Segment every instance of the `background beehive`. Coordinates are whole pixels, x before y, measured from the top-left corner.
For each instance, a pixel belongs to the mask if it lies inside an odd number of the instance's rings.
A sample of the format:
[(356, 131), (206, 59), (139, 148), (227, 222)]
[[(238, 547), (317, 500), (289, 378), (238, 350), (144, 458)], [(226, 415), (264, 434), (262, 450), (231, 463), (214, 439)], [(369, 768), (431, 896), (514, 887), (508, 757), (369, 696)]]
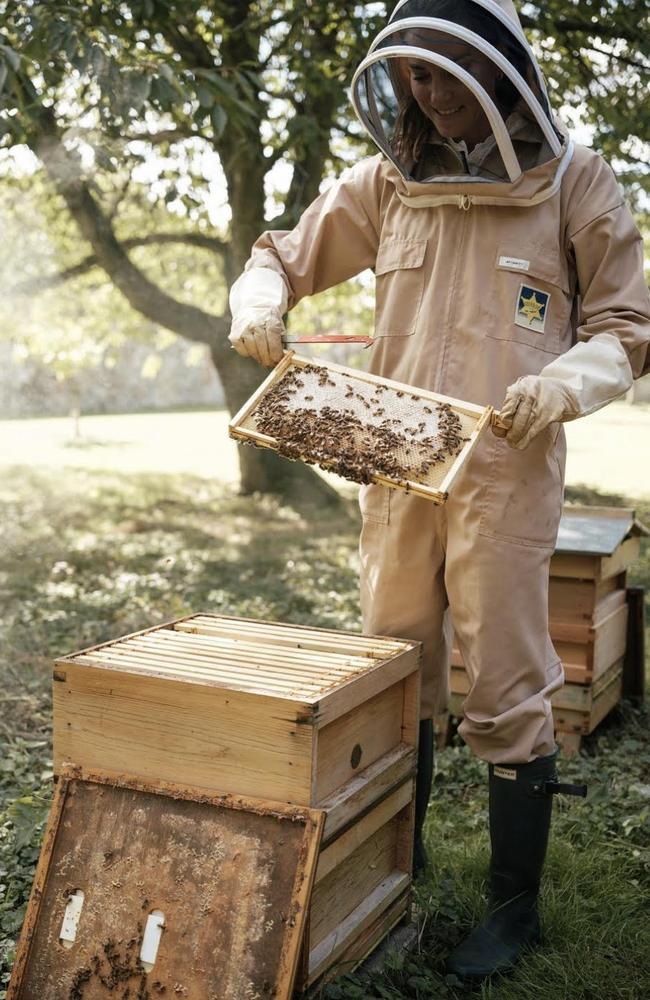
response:
[[(230, 436), (243, 442), (282, 451), (283, 440), (260, 431), (257, 419), (259, 409), (268, 395), (278, 387), (286, 376), (298, 373), (303, 384), (299, 397), (287, 404), (318, 413), (327, 408), (354, 413), (369, 425), (379, 426), (382, 421), (393, 420), (409, 430), (400, 446), (391, 445), (391, 454), (397, 459), (402, 472), (396, 476), (369, 468), (369, 481), (416, 493), (436, 503), (444, 503), (455, 478), (471, 453), (480, 435), (490, 423), (493, 413), (492, 407), (481, 407), (360, 371), (329, 363), (314, 364), (312, 360), (288, 353), (230, 422), (229, 429)], [(436, 435), (437, 407), (441, 404), (449, 407), (457, 419), (463, 443), (457, 454), (449, 454), (441, 461), (429, 464), (425, 473), (417, 466), (432, 453), (432, 447), (426, 439)], [(331, 456), (321, 456), (318, 461), (303, 454), (298, 457), (346, 475), (339, 462), (341, 446), (353, 444), (358, 432), (354, 430), (349, 434), (331, 434)], [(329, 380), (319, 379), (315, 371), (327, 376)], [(372, 407), (382, 410), (378, 418)]]
[(301, 990), (332, 971), (340, 962), (358, 962), (408, 911), (413, 829), (413, 782), (419, 714), (419, 643), (212, 615), (195, 615), (59, 659), (54, 672), (54, 769), (66, 761), (90, 771), (201, 788), (211, 793), (229, 793), (325, 809), (326, 817), (298, 980)]
[[(638, 556), (641, 536), (649, 532), (636, 520), (634, 510), (620, 508), (588, 507), (565, 507), (555, 552), (551, 561), (549, 587), (549, 631), (565, 672), (565, 686), (551, 698), (557, 738), (568, 750), (577, 750), (582, 736), (590, 733), (623, 696), (626, 661), (630, 668), (628, 692), (642, 690), (643, 657), (640, 649), (632, 650), (631, 645), (643, 626), (631, 636), (628, 627), (630, 596), (627, 586), (627, 569)], [(462, 715), (462, 703), (469, 690), (469, 681), (458, 646), (454, 643), (452, 657), (450, 710), (453, 715)]]

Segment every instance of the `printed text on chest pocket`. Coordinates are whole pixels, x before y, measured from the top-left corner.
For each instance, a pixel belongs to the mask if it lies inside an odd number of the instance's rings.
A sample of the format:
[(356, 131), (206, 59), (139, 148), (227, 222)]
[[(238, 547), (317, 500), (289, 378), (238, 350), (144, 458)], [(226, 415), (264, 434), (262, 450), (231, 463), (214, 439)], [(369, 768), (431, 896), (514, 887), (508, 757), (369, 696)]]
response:
[(485, 319), (487, 336), (492, 339), (521, 343), (553, 355), (559, 354), (571, 318), (572, 298), (567, 278), (563, 273), (559, 259), (540, 256), (539, 251), (519, 248), (515, 254), (502, 246), (498, 250), (494, 269), (490, 276), (491, 287), (486, 290)]
[(426, 239), (391, 238), (382, 241), (378, 249), (375, 268), (376, 282), (375, 337), (389, 337), (410, 336), (414, 334), (422, 301), (424, 286), (424, 271), (423, 264), (427, 243)]

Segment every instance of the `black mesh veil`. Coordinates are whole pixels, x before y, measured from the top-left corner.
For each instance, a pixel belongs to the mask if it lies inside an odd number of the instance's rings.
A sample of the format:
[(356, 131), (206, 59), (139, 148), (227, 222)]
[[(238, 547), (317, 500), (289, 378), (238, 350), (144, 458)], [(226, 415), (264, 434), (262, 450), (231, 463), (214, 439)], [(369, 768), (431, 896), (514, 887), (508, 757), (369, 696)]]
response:
[(526, 170), (559, 156), (563, 139), (555, 127), (543, 78), (509, 0), (405, 0), (397, 5), (389, 23), (377, 36), (352, 80), (352, 100), (358, 116), (378, 147), (393, 161), (405, 178), (421, 180), (488, 180), (513, 182)]

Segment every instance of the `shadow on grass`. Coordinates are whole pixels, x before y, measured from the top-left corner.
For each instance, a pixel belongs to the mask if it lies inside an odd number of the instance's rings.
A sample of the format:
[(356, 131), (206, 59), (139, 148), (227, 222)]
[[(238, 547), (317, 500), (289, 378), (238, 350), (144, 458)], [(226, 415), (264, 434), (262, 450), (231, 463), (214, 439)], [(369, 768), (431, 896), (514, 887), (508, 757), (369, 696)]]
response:
[(3, 480), (5, 542), (1, 568), (8, 585), (0, 616), (9, 651), (48, 657), (198, 610), (346, 628), (358, 627), (356, 540), (359, 523), (355, 503), (343, 500), (339, 509), (294, 509), (269, 496), (242, 497), (216, 483), (189, 476), (125, 475), (102, 471), (69, 470), (63, 475), (46, 469), (34, 470), (18, 467), (8, 471)]
[[(349, 629), (359, 628), (356, 551), (359, 520), (355, 503), (343, 502), (341, 509), (294, 509), (268, 496), (240, 497), (217, 483), (188, 476), (134, 475), (77, 470), (61, 472), (17, 467), (4, 473), (0, 494), (4, 542), (0, 564), (2, 655), (0, 668), (3, 720), (0, 736), (0, 871), (6, 894), (0, 897), (0, 996), (6, 982), (38, 852), (49, 791), (50, 664), (56, 656), (182, 615), (206, 611)], [(650, 995), (650, 818), (650, 742), (647, 712), (622, 706), (586, 741), (584, 754), (562, 766), (565, 779), (590, 784), (588, 800), (558, 804), (543, 898), (545, 944), (508, 978), (468, 992), (444, 976), (444, 957), (481, 914), (488, 851), (485, 767), (460, 744), (441, 752), (426, 830), (433, 871), (416, 889), (419, 946), (414, 954), (394, 954), (381, 974), (345, 977), (322, 990), (324, 1000), (451, 1000), (469, 995), (498, 1000), (643, 1000)], [(566, 492), (571, 502), (631, 506), (629, 499), (576, 487)], [(646, 541), (631, 579), (650, 588), (650, 547)], [(637, 515), (650, 524), (650, 503), (637, 505)]]

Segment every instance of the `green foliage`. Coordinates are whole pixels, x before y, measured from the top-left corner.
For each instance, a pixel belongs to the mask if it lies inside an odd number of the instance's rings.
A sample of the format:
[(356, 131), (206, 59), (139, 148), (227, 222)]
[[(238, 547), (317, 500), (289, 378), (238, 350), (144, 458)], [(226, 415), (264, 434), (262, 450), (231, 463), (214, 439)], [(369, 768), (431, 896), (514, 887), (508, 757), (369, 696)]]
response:
[[(223, 288), (239, 270), (252, 240), (264, 227), (265, 210), (277, 228), (290, 226), (318, 189), (322, 177), (370, 149), (351, 113), (346, 90), (353, 71), (393, 4), (342, 5), (331, 0), (315, 3), (215, 0), (135, 0), (107, 4), (0, 0), (0, 148), (39, 150), (42, 137), (56, 131), (66, 150), (68, 169), (87, 183), (87, 194), (107, 222), (103, 232), (104, 256), (63, 293), (61, 285), (43, 293), (38, 278), (78, 265), (91, 250), (68, 215), (69, 206), (36, 172), (25, 182), (4, 172), (1, 212), (18, 250), (0, 261), (0, 280), (3, 290), (0, 330), (13, 333), (13, 315), (22, 312), (21, 346), (50, 360), (62, 376), (102, 358), (107, 349), (129, 335), (155, 335), (146, 295), (138, 295), (135, 310), (126, 306), (99, 269), (111, 272), (110, 234), (125, 248), (129, 239), (177, 232), (179, 243), (131, 252), (131, 259), (152, 286), (204, 311), (206, 322), (225, 307)], [(569, 106), (571, 115), (595, 128), (595, 142), (616, 164), (631, 194), (648, 185), (648, 62), (644, 0), (610, 3), (587, 0), (553, 0), (549, 3), (522, 3), (522, 18), (551, 83), (556, 107)], [(181, 241), (190, 230), (223, 239), (219, 258)], [(305, 331), (322, 328), (324, 312), (314, 305), (299, 317)], [(239, 202), (215, 206), (215, 185), (220, 187), (224, 170), (231, 197), (240, 188)], [(175, 332), (201, 340), (193, 327), (177, 322)], [(326, 307), (331, 316), (339, 310), (335, 294)], [(26, 295), (17, 300), (16, 283)]]
[[(351, 119), (346, 90), (355, 67), (393, 4), (342, 5), (326, 0), (317, 4), (247, 2), (243, 4), (140, 0), (110, 4), (35, 3), (31, 0), (4, 0), (0, 1), (2, 87), (0, 129), (6, 144), (28, 141), (38, 120), (41, 102), (55, 105), (60, 123), (94, 148), (97, 162), (105, 172), (117, 171), (134, 152), (123, 148), (125, 137), (173, 126), (179, 139), (196, 136), (229, 157), (233, 155), (229, 134), (256, 144), (262, 129), (268, 170), (280, 158), (290, 164), (310, 162), (314, 146), (331, 143), (332, 162), (351, 153), (339, 144), (341, 135), (360, 148), (359, 131)], [(647, 10), (643, 0), (612, 3), (589, 0), (552, 0), (548, 3), (523, 2), (521, 16), (549, 79), (557, 107), (567, 105), (578, 113), (571, 117), (595, 127), (596, 146), (626, 166), (623, 178), (629, 185), (650, 183), (647, 173), (648, 112), (645, 97), (648, 83)]]
[[(50, 663), (55, 656), (181, 615), (203, 610), (353, 629), (359, 628), (356, 541), (359, 520), (354, 505), (333, 516), (319, 509), (298, 512), (267, 497), (242, 498), (212, 482), (191, 477), (88, 472), (31, 470), (25, 466), (4, 472), (0, 499), (4, 541), (0, 566), (2, 654), (0, 667), (0, 1000), (4, 993), (37, 857), (50, 786)], [(321, 990), (322, 1000), (460, 1000), (469, 995), (494, 1000), (643, 1000), (650, 994), (650, 931), (646, 915), (650, 902), (650, 715), (623, 705), (587, 741), (580, 757), (561, 762), (564, 780), (589, 783), (588, 800), (558, 800), (542, 901), (545, 943), (510, 976), (469, 994), (444, 972), (444, 957), (481, 914), (488, 852), (485, 767), (458, 741), (440, 754), (425, 835), (433, 871), (416, 886), (418, 945), (412, 953), (392, 953), (381, 973), (345, 975)], [(630, 505), (629, 500), (574, 488), (569, 499), (583, 503)], [(633, 581), (650, 587), (650, 544), (633, 570)], [(650, 520), (650, 503), (637, 503), (638, 516)]]
[[(4, 732), (0, 732), (0, 997), (4, 997), (3, 983), (7, 982), (7, 969), (13, 961), (16, 940), (23, 920), (38, 855), (49, 804), (52, 774), (50, 761), (51, 755), (48, 739), (29, 739), (16, 734), (19, 728), (12, 725), (12, 733), (3, 725)], [(20, 689), (11, 687), (9, 692), (3, 684), (4, 691), (0, 698), (4, 717), (6, 708), (13, 708), (21, 699)], [(37, 730), (37, 716), (29, 722)], [(41, 723), (46, 715), (41, 712)]]
[[(102, 271), (92, 265), (66, 281), (48, 284), (47, 277), (75, 267), (79, 261), (79, 236), (61, 198), (50, 190), (40, 169), (27, 177), (5, 175), (0, 186), (0, 216), (5, 244), (11, 246), (12, 254), (0, 254), (0, 337), (12, 340), (19, 358), (34, 357), (44, 361), (59, 380), (72, 379), (82, 370), (108, 364), (127, 340), (138, 339), (163, 349), (173, 335), (134, 310)], [(120, 203), (113, 220), (118, 237), (125, 242), (135, 238), (141, 242), (130, 253), (144, 275), (186, 303), (203, 302), (207, 311), (219, 313), (225, 309), (226, 291), (222, 260), (211, 250), (183, 241), (188, 228), (183, 220), (160, 205), (153, 207), (132, 197)], [(146, 245), (146, 237), (163, 232), (170, 238), (168, 242)], [(217, 233), (206, 225), (201, 229), (206, 241)], [(44, 289), (35, 296), (34, 287)]]
[[(226, 152), (225, 131), (257, 144), (259, 129), (272, 110), (273, 127), (268, 136), (268, 149), (300, 161), (315, 138), (329, 137), (333, 114), (322, 120), (308, 113), (309, 102), (320, 101), (347, 114), (346, 79), (379, 20), (329, 2), (302, 9), (289, 1), (282, 4), (250, 3), (245, 4), (189, 2), (93, 4), (20, 2), (0, 2), (4, 46), (0, 50), (6, 75), (0, 107), (0, 134), (5, 133), (5, 144), (30, 141), (41, 101), (55, 103), (60, 121), (91, 145), (103, 171), (116, 171), (133, 152), (116, 147), (116, 140), (148, 133), (147, 124), (166, 127), (173, 124), (179, 139), (195, 136)], [(84, 116), (84, 126), (76, 127), (80, 111)]]
[(586, 122), (594, 128), (594, 145), (607, 159), (616, 162), (618, 177), (632, 195), (640, 190), (650, 191), (650, 114), (647, 97), (650, 80), (650, 50), (648, 46), (648, 7), (644, 0), (545, 0), (545, 2), (526, 2), (522, 4), (523, 21), (551, 86), (553, 104), (557, 107), (567, 105), (569, 124), (574, 127)]

